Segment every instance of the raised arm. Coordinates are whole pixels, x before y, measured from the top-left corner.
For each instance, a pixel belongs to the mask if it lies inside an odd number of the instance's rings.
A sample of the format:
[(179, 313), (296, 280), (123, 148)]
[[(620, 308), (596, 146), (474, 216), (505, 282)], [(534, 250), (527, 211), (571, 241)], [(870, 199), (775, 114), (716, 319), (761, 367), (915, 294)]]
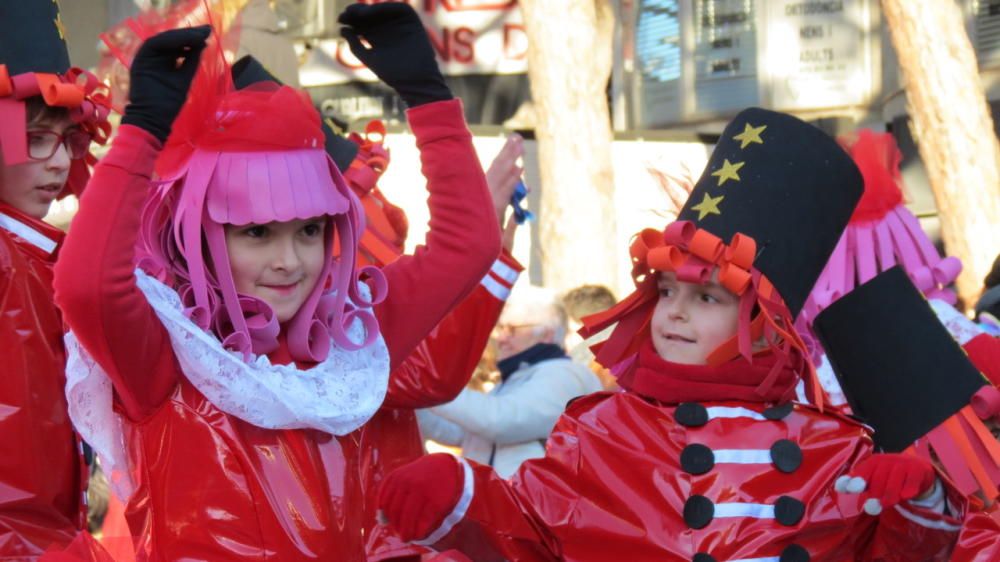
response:
[[(523, 268), (510, 254), (516, 222), (512, 213), (504, 232), (504, 250), (471, 293), (445, 317), (392, 374), (385, 405), (394, 408), (425, 408), (440, 405), (455, 399), (467, 383), (482, 355), (512, 287)], [(523, 152), (521, 137), (514, 135), (509, 138), (486, 172), (486, 177), (498, 223), (502, 222), (514, 189), (522, 173), (519, 160)]]
[(383, 334), (389, 347), (393, 368), (398, 367), (414, 348), (480, 281), (500, 252), (499, 230), (484, 176), (464, 121), (461, 102), (454, 100), (437, 66), (433, 49), (418, 14), (406, 3), (387, 3), (374, 5), (352, 4), (340, 15), (339, 20), (345, 26), (341, 31), (355, 55), (384, 82), (398, 93), (410, 108), (406, 114), (421, 154), (422, 172), (428, 182), (431, 217), (426, 243), (411, 256), (404, 256), (384, 269), (390, 286), (388, 298), (375, 309)]
[(403, 256), (385, 268), (385, 273), (390, 287), (388, 297), (376, 310), (395, 368), (450, 310), (476, 287), (499, 253), (499, 234), (482, 170), (471, 143), (471, 135), (465, 125), (460, 101), (450, 100), (423, 105), (408, 111), (411, 126), (417, 139), (429, 192), (430, 228), (425, 245), (417, 248), (413, 255)]
[[(140, 421), (167, 397), (176, 384), (176, 361), (166, 332), (135, 282), (134, 248), (140, 225), (140, 212), (147, 195), (155, 159), (185, 98), (208, 33), (207, 27), (169, 31), (148, 40), (139, 51), (131, 69), (132, 99), (111, 149), (94, 171), (55, 269), (56, 302), (62, 310), (65, 320), (83, 346), (106, 372), (113, 383), (120, 404), (131, 419)], [(176, 61), (185, 57), (185, 62), (178, 68)]]

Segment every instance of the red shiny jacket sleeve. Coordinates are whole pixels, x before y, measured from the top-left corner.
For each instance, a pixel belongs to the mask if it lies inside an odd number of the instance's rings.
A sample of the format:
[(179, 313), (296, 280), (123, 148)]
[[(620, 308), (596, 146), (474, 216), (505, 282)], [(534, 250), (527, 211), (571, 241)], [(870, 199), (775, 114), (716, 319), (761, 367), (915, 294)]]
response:
[(392, 374), (388, 396), (384, 405), (391, 408), (426, 408), (446, 403), (454, 399), (466, 385), (488, 342), (491, 332), (498, 320), (511, 287), (523, 267), (505, 250), (494, 263), (490, 270), (468, 296), (437, 325)]
[(949, 562), (994, 562), (1000, 559), (1000, 513), (974, 512), (965, 518), (956, 547)]
[[(376, 315), (390, 351), (391, 366), (395, 370), (426, 335), (475, 288), (500, 252), (500, 234), (484, 174), (472, 144), (472, 137), (465, 123), (460, 99), (428, 103), (409, 110), (407, 116), (420, 152), (423, 174), (428, 180), (431, 219), (425, 245), (417, 247), (413, 255), (404, 255), (383, 269), (390, 287), (386, 300), (376, 308)], [(395, 401), (398, 389), (391, 384), (388, 397)]]
[[(580, 454), (575, 429), (576, 421), (573, 417), (564, 415), (558, 421), (546, 444), (546, 457), (525, 461), (510, 482), (500, 478), (491, 467), (463, 459), (471, 468), (473, 480), (465, 483), (464, 495), (471, 494), (471, 502), (461, 521), (440, 541), (431, 545), (438, 551), (455, 549), (478, 561), (492, 561), (515, 560), (528, 562), (557, 561), (563, 559), (558, 537), (559, 527), (574, 524), (572, 515), (576, 509), (581, 496), (578, 489)], [(604, 544), (602, 548), (609, 548), (609, 559), (614, 559), (615, 544)], [(597, 547), (601, 548), (601, 541), (595, 541)]]
[(9, 236), (0, 229), (0, 378), (0, 550), (0, 560), (31, 560), (51, 545), (68, 545), (85, 521), (80, 503), (81, 479), (85, 479), (63, 396), (65, 359), (61, 345), (61, 324), (51, 298), (51, 281), (44, 271), (34, 270)]
[(107, 373), (114, 386), (118, 403), (131, 420), (141, 420), (149, 414), (165, 399), (175, 386), (178, 370), (168, 335), (136, 284), (134, 274), (134, 248), (140, 225), (140, 212), (149, 190), (149, 184), (160, 143), (146, 131), (124, 124), (119, 129), (111, 149), (95, 169), (55, 269), (56, 302), (63, 311), (65, 321), (82, 344)]
[[(502, 479), (490, 467), (466, 460), (474, 475), (472, 486), (467, 486), (467, 492), (474, 489), (471, 502), (465, 515), (442, 539), (430, 546), (439, 551), (454, 549), (479, 562), (502, 562), (510, 559), (525, 562), (554, 562), (562, 560), (560, 545), (551, 527), (558, 524), (560, 515), (568, 518), (578, 499), (572, 484), (574, 474), (569, 466), (550, 463), (547, 458), (528, 461), (519, 473), (523, 478), (536, 479), (537, 488), (523, 488)], [(543, 503), (533, 503), (531, 496), (533, 491), (545, 496)], [(614, 550), (615, 544), (606, 544), (607, 548)]]

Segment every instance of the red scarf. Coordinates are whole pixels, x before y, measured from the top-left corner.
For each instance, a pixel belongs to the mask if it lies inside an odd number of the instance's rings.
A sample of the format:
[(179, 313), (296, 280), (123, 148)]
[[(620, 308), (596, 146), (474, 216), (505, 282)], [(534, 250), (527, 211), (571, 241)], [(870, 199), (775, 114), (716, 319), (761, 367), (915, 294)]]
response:
[(763, 393), (757, 389), (771, 372), (778, 359), (773, 353), (766, 352), (754, 355), (752, 364), (742, 356), (717, 366), (679, 364), (662, 359), (657, 353), (650, 338), (640, 347), (635, 372), (618, 380), (621, 386), (638, 394), (671, 404), (687, 402), (699, 402), (733, 400), (752, 402), (783, 402), (791, 398), (798, 378), (791, 366), (787, 365), (780, 369), (773, 384)]

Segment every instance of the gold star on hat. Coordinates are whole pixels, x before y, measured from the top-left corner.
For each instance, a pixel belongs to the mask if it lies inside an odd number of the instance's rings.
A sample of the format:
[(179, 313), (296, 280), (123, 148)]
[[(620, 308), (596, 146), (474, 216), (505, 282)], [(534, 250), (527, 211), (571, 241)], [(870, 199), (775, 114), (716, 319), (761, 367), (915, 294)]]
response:
[(765, 130), (767, 126), (765, 125), (757, 127), (753, 127), (749, 123), (745, 123), (745, 128), (743, 132), (733, 137), (733, 139), (741, 142), (740, 148), (745, 149), (749, 144), (754, 143), (763, 144), (763, 141), (760, 135)]
[(718, 182), (718, 186), (722, 186), (726, 181), (731, 179), (735, 181), (740, 181), (738, 171), (744, 166), (745, 162), (738, 162), (734, 164), (727, 159), (725, 159), (722, 167), (711, 174), (711, 175), (719, 178)]
[(707, 193), (705, 193), (702, 202), (690, 208), (699, 212), (698, 220), (702, 220), (706, 216), (710, 214), (716, 214), (721, 215), (721, 212), (718, 207), (719, 203), (723, 200), (724, 196), (721, 195), (714, 198)]
[(57, 17), (53, 20), (56, 27), (59, 33), (60, 39), (65, 40), (66, 38), (65, 27), (61, 19), (61, 15), (57, 13)]

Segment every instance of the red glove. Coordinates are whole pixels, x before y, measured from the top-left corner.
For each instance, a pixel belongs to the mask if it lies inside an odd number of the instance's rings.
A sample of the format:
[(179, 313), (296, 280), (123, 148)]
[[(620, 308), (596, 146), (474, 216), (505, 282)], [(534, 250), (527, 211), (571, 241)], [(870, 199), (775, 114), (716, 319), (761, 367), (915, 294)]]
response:
[(446, 517), (453, 511), (461, 496), (464, 478), (463, 467), (453, 456), (442, 452), (422, 457), (391, 472), (381, 485), (379, 492), (378, 506), (388, 525), (395, 529), (399, 536), (407, 542), (424, 539), (440, 527)]
[(835, 490), (841, 493), (857, 493), (866, 492), (865, 511), (872, 515), (878, 515), (884, 507), (891, 507), (903, 501), (927, 495), (932, 491), (936, 478), (934, 469), (929, 461), (912, 455), (883, 453), (873, 455), (856, 465), (849, 475), (842, 476), (835, 482)]

